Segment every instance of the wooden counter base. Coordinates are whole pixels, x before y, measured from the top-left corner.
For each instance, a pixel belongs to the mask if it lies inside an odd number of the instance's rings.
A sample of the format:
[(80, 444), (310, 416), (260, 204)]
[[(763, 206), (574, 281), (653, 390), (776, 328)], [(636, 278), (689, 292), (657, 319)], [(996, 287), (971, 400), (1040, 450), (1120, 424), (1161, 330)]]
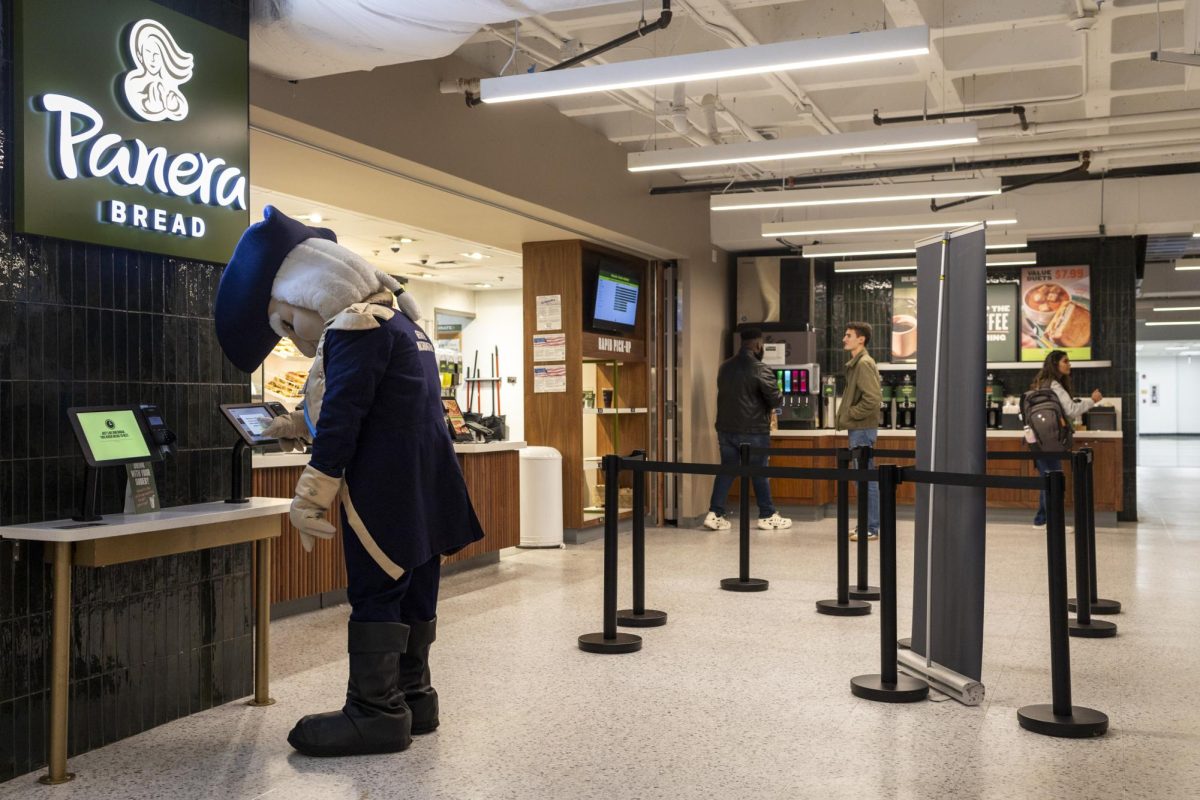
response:
[[(485, 533), (484, 539), (445, 559), (444, 564), (458, 563), (486, 553), (517, 545), (519, 540), (519, 450), (513, 449), (493, 452), (462, 453), (458, 456), (475, 510)], [(271, 603), (282, 603), (346, 589), (347, 579), (341, 540), (342, 534), (339, 508), (336, 503), (331, 517), (337, 531), (333, 540), (318, 541), (312, 553), (305, 553), (286, 515), (281, 518), (281, 535), (273, 549)], [(279, 467), (256, 467), (253, 471), (253, 493), (257, 496), (290, 498), (304, 466), (293, 464)]]
[[(1094, 470), (1095, 510), (1102, 512), (1120, 512), (1123, 506), (1122, 439), (1090, 437), (1084, 431), (1075, 435), (1076, 447), (1091, 447), (1095, 453)], [(836, 502), (836, 485), (827, 481), (818, 482), (793, 479), (771, 479), (772, 500), (778, 505), (797, 506), (824, 506)], [(831, 434), (801, 437), (771, 437), (772, 449), (812, 449), (843, 448), (847, 446), (846, 434)], [(1037, 492), (1009, 489), (988, 489), (987, 506), (993, 508), (1036, 509), (1038, 505)], [(833, 457), (778, 456), (771, 459), (771, 465), (807, 468), (835, 468), (836, 464)], [(990, 461), (988, 467), (989, 474), (1013, 476), (1037, 476), (1033, 461)], [(912, 450), (915, 446), (914, 437), (890, 436), (881, 433), (876, 448), (887, 450)], [(988, 452), (1018, 451), (1026, 448), (1020, 438), (988, 438)], [(896, 500), (901, 504), (915, 504), (916, 485), (900, 484)], [(1068, 468), (1067, 506), (1072, 507), (1072, 478)], [(889, 463), (911, 465), (913, 460), (889, 459)], [(738, 497), (738, 486), (735, 482), (730, 498)], [(856, 498), (856, 486), (851, 484), (849, 497)]]

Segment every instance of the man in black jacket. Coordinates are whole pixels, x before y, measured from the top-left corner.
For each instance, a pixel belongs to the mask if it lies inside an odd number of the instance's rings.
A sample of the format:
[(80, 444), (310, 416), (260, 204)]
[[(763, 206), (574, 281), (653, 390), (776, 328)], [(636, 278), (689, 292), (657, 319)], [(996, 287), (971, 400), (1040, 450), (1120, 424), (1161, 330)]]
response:
[[(720, 366), (718, 374), (718, 396), (716, 425), (722, 465), (739, 465), (739, 446), (746, 444), (756, 448), (768, 448), (770, 444), (771, 417), (782, 404), (782, 394), (772, 369), (762, 364), (763, 340), (761, 331), (747, 328), (740, 331), (741, 347), (739, 352)], [(759, 507), (758, 529), (769, 530), (789, 528), (793, 521), (779, 515), (773, 506), (768, 478), (753, 478), (754, 494)], [(710, 507), (703, 524), (706, 529), (727, 530), (732, 526), (724, 515), (724, 507), (734, 476), (718, 475), (714, 481)], [(750, 465), (768, 466), (768, 455), (751, 456)]]

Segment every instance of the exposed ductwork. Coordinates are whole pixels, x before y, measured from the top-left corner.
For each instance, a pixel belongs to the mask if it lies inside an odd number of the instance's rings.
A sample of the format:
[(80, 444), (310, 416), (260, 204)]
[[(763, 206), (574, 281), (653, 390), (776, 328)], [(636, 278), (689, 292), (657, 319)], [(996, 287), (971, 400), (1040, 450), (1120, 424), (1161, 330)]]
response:
[(593, 0), (386, 0), (252, 0), (251, 59), (253, 67), (285, 79), (294, 80), (355, 71), (371, 70), (380, 66), (445, 57), (455, 51), (484, 26), (537, 15), (604, 4)]

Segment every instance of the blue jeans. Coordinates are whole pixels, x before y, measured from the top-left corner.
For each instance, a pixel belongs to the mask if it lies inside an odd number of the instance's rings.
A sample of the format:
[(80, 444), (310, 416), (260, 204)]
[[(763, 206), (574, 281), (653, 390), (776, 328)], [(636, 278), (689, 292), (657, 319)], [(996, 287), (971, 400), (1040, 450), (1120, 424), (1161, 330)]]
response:
[[(1048, 472), (1061, 469), (1061, 462), (1055, 460), (1043, 459), (1035, 459), (1035, 464), (1040, 475), (1044, 478)], [(1039, 492), (1039, 507), (1034, 520), (1034, 525), (1041, 525), (1046, 523), (1046, 509), (1047, 501), (1046, 492), (1044, 489)]]
[[(879, 518), (879, 490), (877, 482), (868, 482), (868, 516), (867, 525), (868, 533), (878, 534), (880, 525)], [(854, 448), (866, 446), (875, 448), (877, 439), (877, 429), (859, 429), (848, 431), (849, 437), (849, 448)], [(874, 468), (874, 459), (871, 459), (865, 468)]]
[[(760, 434), (727, 433), (718, 431), (718, 441), (720, 449), (720, 463), (724, 466), (736, 466), (740, 464), (739, 448), (743, 443), (755, 448), (768, 448), (770, 444), (770, 434)], [(730, 475), (717, 475), (714, 480), (709, 510), (719, 516), (724, 516), (724, 506), (735, 477)], [(760, 519), (771, 517), (776, 511), (773, 505), (768, 479), (764, 477), (757, 477), (752, 479), (754, 494), (758, 504)], [(768, 455), (750, 456), (750, 466), (767, 466), (769, 459)]]

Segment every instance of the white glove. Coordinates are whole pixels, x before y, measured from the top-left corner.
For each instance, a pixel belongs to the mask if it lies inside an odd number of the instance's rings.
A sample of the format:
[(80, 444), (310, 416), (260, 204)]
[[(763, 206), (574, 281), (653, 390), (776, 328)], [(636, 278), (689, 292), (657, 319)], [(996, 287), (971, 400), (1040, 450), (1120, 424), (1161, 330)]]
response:
[(275, 417), (263, 432), (263, 436), (278, 439), (279, 450), (283, 452), (302, 451), (306, 445), (311, 443), (311, 437), (302, 411), (297, 410)]
[(331, 477), (310, 465), (305, 468), (297, 482), (296, 493), (291, 505), (289, 515), (292, 525), (297, 528), (305, 552), (312, 552), (316, 538), (332, 539), (337, 529), (328, 521), (326, 516), (341, 486), (341, 479)]

